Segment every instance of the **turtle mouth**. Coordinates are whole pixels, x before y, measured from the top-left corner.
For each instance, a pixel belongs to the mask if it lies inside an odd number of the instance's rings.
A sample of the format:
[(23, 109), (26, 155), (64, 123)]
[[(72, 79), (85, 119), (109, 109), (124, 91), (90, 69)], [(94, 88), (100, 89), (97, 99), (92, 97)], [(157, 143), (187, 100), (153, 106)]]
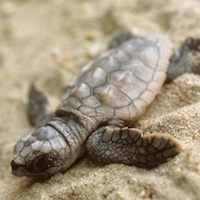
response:
[(27, 171), (24, 165), (20, 165), (18, 164), (13, 160), (11, 163), (12, 170), (12, 174), (18, 176), (19, 177), (26, 176), (30, 176), (31, 174), (32, 173), (28, 172), (28, 169)]
[(47, 173), (42, 172), (32, 173), (31, 172), (27, 170), (25, 165), (21, 165), (17, 163), (13, 160), (12, 159), (11, 166), (12, 170), (12, 174), (19, 177), (27, 176), (28, 177), (39, 177), (37, 178), (44, 177), (42, 178), (46, 177), (48, 177), (51, 176)]

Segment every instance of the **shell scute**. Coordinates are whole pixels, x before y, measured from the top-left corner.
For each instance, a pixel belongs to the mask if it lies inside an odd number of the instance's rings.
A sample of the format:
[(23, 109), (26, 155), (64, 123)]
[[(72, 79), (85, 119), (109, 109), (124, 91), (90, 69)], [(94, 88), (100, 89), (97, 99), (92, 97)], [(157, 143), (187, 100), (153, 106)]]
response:
[(90, 96), (90, 97), (83, 99), (83, 103), (85, 106), (89, 106), (90, 107), (95, 108), (101, 105), (101, 104), (100, 100), (96, 97), (94, 96)]
[(124, 63), (128, 61), (129, 59), (130, 61), (130, 56), (127, 54), (122, 50), (118, 49), (115, 53), (114, 55), (113, 53), (113, 57), (117, 62), (122, 63)]
[(72, 90), (71, 96), (73, 96), (79, 98), (86, 98), (90, 96), (90, 87), (85, 84), (86, 83), (81, 83), (81, 84), (77, 86), (74, 90), (73, 92)]
[(151, 47), (144, 49), (144, 51), (139, 53), (136, 54), (138, 54), (137, 56), (138, 58), (141, 62), (146, 64), (147, 66), (148, 64), (148, 68), (154, 70), (158, 63), (157, 63), (160, 58), (159, 59), (160, 55), (159, 49)]
[(131, 101), (131, 99), (123, 92), (118, 89), (119, 88), (114, 85), (110, 84), (109, 85), (105, 85), (96, 89), (95, 90), (95, 96), (101, 100), (101, 102), (105, 102), (108, 105), (114, 108), (119, 107), (125, 106), (129, 104)]
[(90, 72), (87, 74), (86, 84), (90, 86), (91, 87), (97, 87), (106, 83), (106, 76), (107, 74), (102, 68), (98, 67), (96, 68), (95, 68)]
[(144, 82), (150, 82), (152, 79), (154, 71), (153, 69), (149, 67), (143, 62), (139, 60), (134, 60), (131, 67), (131, 71), (135, 74), (133, 75), (136, 76), (136, 77)]
[(131, 84), (132, 83), (132, 79), (133, 75), (131, 71), (117, 70), (119, 71), (112, 72), (110, 75), (110, 80), (109, 78), (110, 83), (115, 84), (120, 88), (127, 84), (127, 83)]
[(95, 61), (88, 64), (82, 71), (78, 77), (74, 79), (68, 90), (61, 101), (62, 106), (72, 107), (89, 116), (111, 116), (113, 115), (127, 122), (134, 122), (146, 109), (151, 103), (159, 92), (165, 80), (170, 58), (172, 54), (172, 44), (166, 36), (160, 35), (151, 35), (149, 36), (136, 38), (128, 41), (116, 48), (108, 51)]
[[(101, 105), (100, 107), (96, 108), (96, 115), (99, 116), (110, 116), (114, 116), (115, 112), (115, 108), (114, 110), (111, 106), (107, 105)], [(106, 114), (106, 115), (105, 114), (105, 109), (107, 113)]]

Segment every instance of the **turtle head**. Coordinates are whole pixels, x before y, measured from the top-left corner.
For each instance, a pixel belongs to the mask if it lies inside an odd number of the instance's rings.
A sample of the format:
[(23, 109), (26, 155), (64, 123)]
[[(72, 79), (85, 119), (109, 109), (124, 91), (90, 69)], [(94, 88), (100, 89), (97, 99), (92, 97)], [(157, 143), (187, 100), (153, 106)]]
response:
[(44, 177), (49, 177), (64, 169), (67, 166), (63, 166), (65, 162), (64, 162), (66, 154), (68, 149), (65, 142), (63, 137), (60, 135), (56, 129), (52, 127), (47, 125), (38, 129), (31, 134), (25, 136), (20, 139), (15, 146), (14, 151), (14, 158), (11, 163), (12, 169), (12, 173), (17, 176), (22, 176), (39, 177), (37, 178)]

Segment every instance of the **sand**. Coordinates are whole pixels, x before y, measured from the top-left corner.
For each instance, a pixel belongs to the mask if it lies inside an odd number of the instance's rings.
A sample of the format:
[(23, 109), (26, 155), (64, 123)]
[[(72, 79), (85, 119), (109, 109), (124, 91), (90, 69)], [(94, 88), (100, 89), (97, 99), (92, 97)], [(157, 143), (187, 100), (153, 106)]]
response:
[(25, 1), (21, 0), (11, 1), (1, 0), (0, 5), (0, 97), (1, 103), (0, 110), (1, 114), (0, 125), (0, 200), (7, 200), (21, 199), (26, 200), (39, 199), (44, 200), (63, 199), (99, 200), (103, 199), (130, 200), (134, 199), (193, 200), (200, 199), (200, 113), (200, 75), (186, 74), (179, 77), (169, 84), (164, 86), (154, 102), (142, 118), (137, 122), (136, 127), (143, 129), (147, 133), (157, 133), (170, 134), (178, 140), (184, 149), (182, 153), (170, 161), (150, 171), (120, 164), (113, 164), (101, 167), (93, 165), (86, 157), (74, 165), (65, 173), (45, 181), (35, 181), (29, 178), (19, 178), (12, 175), (10, 165), (13, 154), (13, 148), (16, 142), (20, 137), (34, 129), (29, 125), (26, 113), (27, 103), (27, 93), (30, 82), (35, 82), (40, 89), (46, 93), (49, 98), (51, 105), (55, 108), (70, 81), (82, 68), (88, 62), (96, 58), (100, 53), (104, 52), (111, 37), (120, 30), (128, 28), (136, 34), (144, 35), (150, 33), (166, 33), (171, 39), (176, 47), (188, 36), (198, 37), (200, 33), (199, 23), (200, 19), (200, 1), (196, 0), (156, 0), (152, 1), (130, 0), (118, 1), (90, 0), (86, 1), (78, 0), (71, 1), (57, 0), (29, 0)]

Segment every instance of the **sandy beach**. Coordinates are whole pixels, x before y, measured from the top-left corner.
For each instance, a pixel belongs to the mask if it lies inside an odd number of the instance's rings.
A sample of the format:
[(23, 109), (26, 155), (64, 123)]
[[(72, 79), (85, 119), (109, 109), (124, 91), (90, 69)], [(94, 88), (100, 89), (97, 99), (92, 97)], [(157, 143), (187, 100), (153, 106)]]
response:
[(27, 94), (29, 85), (33, 82), (48, 96), (51, 106), (55, 108), (73, 77), (78, 74), (85, 64), (96, 58), (107, 49), (108, 43), (112, 36), (121, 30), (130, 29), (134, 34), (143, 35), (151, 33), (164, 33), (173, 41), (174, 49), (178, 47), (186, 37), (200, 37), (200, 1), (196, 0), (154, 0), (150, 1), (130, 0), (119, 1), (111, 0), (88, 0), (84, 1), (80, 0), (69, 1), (59, 0), (25, 0), (1, 0), (0, 5), (0, 113), (0, 200), (16, 200), (20, 199), (27, 200), (39, 199), (44, 200), (101, 200), (105, 199), (112, 200), (140, 200), (144, 199), (161, 200), (200, 200), (200, 194), (200, 82), (200, 75), (184, 74), (169, 84), (163, 86), (162, 90), (148, 110), (134, 126), (149, 134), (156, 133), (169, 134), (176, 138), (182, 146), (184, 151), (173, 159), (150, 171), (131, 166), (126, 166), (122, 164), (113, 164), (105, 166), (96, 166), (86, 157), (75, 164), (64, 174), (60, 174), (45, 181), (36, 181), (27, 177), (20, 178), (12, 175), (10, 165), (13, 155), (13, 148), (19, 138), (33, 130), (28, 121), (27, 114)]

